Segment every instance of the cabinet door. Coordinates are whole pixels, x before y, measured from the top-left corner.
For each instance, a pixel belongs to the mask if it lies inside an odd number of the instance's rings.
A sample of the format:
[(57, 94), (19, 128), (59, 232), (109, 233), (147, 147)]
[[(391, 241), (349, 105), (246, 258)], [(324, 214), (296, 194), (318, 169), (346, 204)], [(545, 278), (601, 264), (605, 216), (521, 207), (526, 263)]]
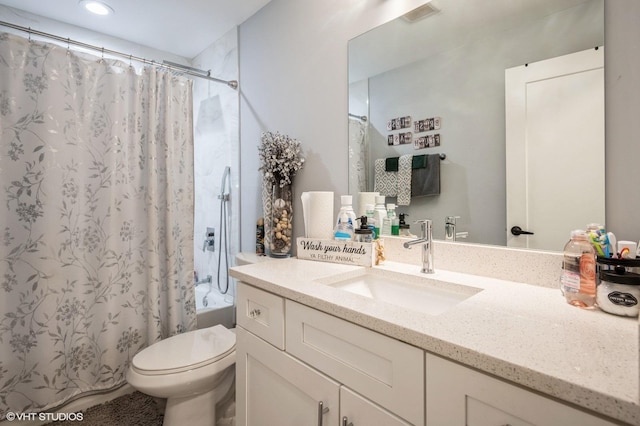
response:
[(237, 359), (236, 363), (237, 385), (236, 395), (237, 401), (237, 425), (242, 426), (306, 426), (339, 425), (339, 384), (279, 350), (239, 326), (236, 330), (237, 336)]
[(411, 424), (406, 422), (385, 410), (374, 403), (366, 399), (347, 388), (342, 386), (340, 390), (340, 410), (341, 426), (411, 426)]
[(613, 426), (614, 424), (598, 417), (487, 375), (436, 356), (427, 353), (426, 368), (426, 407), (427, 426), (449, 425), (454, 426), (493, 426), (497, 425), (526, 426), (536, 425), (543, 426)]
[(286, 316), (285, 320), (286, 352), (314, 367), (367, 398), (415, 425), (424, 425), (424, 351), (415, 347), (346, 321), (286, 299)]

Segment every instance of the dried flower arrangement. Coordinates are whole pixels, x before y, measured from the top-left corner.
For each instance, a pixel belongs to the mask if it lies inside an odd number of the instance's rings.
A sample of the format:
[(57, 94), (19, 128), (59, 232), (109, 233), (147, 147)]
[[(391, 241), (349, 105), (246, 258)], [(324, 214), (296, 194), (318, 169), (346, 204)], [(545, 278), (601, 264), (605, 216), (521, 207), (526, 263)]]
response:
[(304, 165), (304, 159), (299, 141), (286, 135), (283, 135), (278, 132), (263, 132), (261, 139), (261, 144), (259, 147), (259, 154), (261, 165), (259, 169), (263, 175), (264, 181), (273, 184), (278, 183), (281, 187), (292, 183), (292, 179), (296, 174)]

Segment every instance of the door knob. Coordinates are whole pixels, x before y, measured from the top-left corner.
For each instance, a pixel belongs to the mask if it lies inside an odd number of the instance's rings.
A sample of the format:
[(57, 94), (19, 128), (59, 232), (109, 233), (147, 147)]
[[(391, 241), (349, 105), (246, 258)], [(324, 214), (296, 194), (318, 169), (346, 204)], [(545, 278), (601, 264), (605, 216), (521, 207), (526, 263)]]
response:
[(524, 234), (525, 235), (534, 235), (534, 233), (529, 231), (526, 231), (522, 230), (522, 228), (518, 226), (513, 226), (510, 231), (512, 234), (516, 236)]

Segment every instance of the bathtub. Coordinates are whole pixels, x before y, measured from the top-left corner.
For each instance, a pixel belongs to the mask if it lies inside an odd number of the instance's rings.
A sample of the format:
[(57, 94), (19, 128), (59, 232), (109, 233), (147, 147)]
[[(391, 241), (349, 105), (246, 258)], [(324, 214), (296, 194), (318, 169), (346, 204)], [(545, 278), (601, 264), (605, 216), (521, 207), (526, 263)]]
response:
[[(232, 329), (235, 325), (235, 307), (233, 303), (233, 298), (229, 295), (221, 295), (213, 283), (212, 290), (208, 295), (209, 289), (208, 284), (201, 284), (195, 288), (197, 327), (198, 328), (205, 328), (220, 324)], [(208, 303), (205, 308), (203, 301), (205, 295), (207, 295)]]

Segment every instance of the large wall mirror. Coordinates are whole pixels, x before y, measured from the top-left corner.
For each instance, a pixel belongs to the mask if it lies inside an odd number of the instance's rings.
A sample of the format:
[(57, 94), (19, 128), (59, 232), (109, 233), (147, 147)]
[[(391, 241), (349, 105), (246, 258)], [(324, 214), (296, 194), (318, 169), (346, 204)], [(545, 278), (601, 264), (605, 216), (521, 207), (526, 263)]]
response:
[[(445, 239), (445, 217), (457, 215), (456, 230), (465, 242), (561, 251), (571, 229), (582, 228), (593, 222), (604, 223), (604, 0), (433, 0), (421, 11), (398, 18), (351, 40), (349, 46), (349, 188), (351, 194), (376, 190), (376, 160), (400, 157), (445, 154), (446, 158), (439, 163), (440, 191), (437, 195), (411, 197), (409, 205), (400, 205), (397, 211), (408, 214), (407, 223), (426, 218), (434, 220), (434, 238)], [(415, 128), (415, 122), (436, 117), (440, 119), (440, 129)], [(387, 127), (390, 120), (403, 117), (412, 117), (408, 128)], [(515, 225), (535, 235), (513, 235), (510, 231)], [(401, 204), (398, 199), (389, 196), (386, 201)], [(578, 165), (577, 171), (569, 171), (571, 163)], [(562, 190), (549, 196), (553, 188)]]

